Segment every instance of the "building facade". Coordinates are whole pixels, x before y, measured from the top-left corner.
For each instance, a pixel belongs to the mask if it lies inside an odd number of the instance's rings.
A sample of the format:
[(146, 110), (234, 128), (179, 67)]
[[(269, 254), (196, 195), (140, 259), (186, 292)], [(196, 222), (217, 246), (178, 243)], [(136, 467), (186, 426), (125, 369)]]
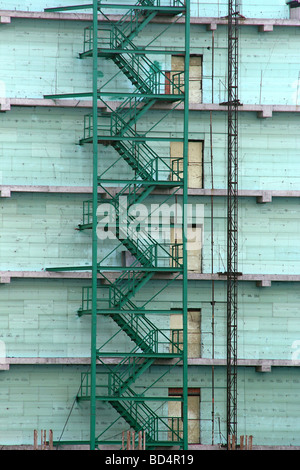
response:
[[(97, 36), (92, 3), (79, 2), (87, 8), (52, 9), (72, 6), (65, 0), (56, 5), (46, 0), (32, 0), (25, 8), (21, 1), (2, 0), (0, 15), (1, 54), (0, 99), (1, 198), (0, 273), (0, 405), (0, 442), (3, 448), (26, 448), (33, 445), (34, 430), (52, 430), (54, 443), (58, 448), (89, 446), (103, 448), (120, 448), (128, 430), (144, 433), (147, 448), (225, 449), (228, 445), (226, 405), (228, 401), (227, 322), (227, 241), (228, 71), (228, 2), (194, 0), (190, 2), (166, 1), (116, 2), (101, 2), (97, 14)], [(300, 17), (298, 2), (241, 0), (235, 17), (238, 21), (238, 209), (237, 368), (236, 438), (253, 436), (253, 448), (299, 448), (300, 332), (298, 290), (300, 279), (298, 158), (300, 147), (298, 128)], [(138, 208), (124, 224), (131, 233), (122, 235), (120, 201), (126, 202), (126, 209)], [(178, 211), (187, 214), (184, 202), (193, 210), (191, 218), (179, 217)], [(107, 212), (114, 210), (107, 226)], [(169, 216), (162, 226), (161, 216)], [(96, 208), (99, 224), (95, 223)]]

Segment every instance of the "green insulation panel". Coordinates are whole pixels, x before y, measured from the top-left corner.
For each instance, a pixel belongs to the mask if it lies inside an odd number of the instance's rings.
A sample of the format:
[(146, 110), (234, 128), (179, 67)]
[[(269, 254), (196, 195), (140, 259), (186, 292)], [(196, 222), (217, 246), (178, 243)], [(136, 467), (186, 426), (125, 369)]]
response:
[[(117, 358), (132, 357), (137, 353), (132, 330), (122, 331), (108, 309), (109, 281), (93, 278), (96, 288), (96, 316), (82, 310), (87, 299), (83, 296), (92, 286), (91, 267), (96, 258), (103, 261), (103, 274), (110, 280), (124, 273), (128, 252), (117, 237), (103, 241), (92, 248), (92, 233), (81, 226), (87, 220), (82, 206), (95, 195), (95, 173), (106, 180), (99, 188), (99, 205), (106, 188), (115, 194), (128, 182), (131, 190), (145, 175), (139, 167), (121, 158), (115, 146), (103, 140), (98, 145), (97, 160), (92, 145), (80, 145), (85, 131), (85, 117), (93, 112), (91, 95), (82, 99), (76, 96), (99, 88), (110, 109), (100, 99), (97, 117), (99, 128), (112, 118), (110, 111), (123, 103), (134, 90), (132, 75), (122, 73), (112, 59), (101, 57), (94, 81), (92, 57), (81, 58), (85, 27), (91, 26), (91, 17), (68, 20), (53, 16), (37, 18), (46, 8), (70, 5), (64, 0), (57, 5), (50, 1), (31, 0), (22, 14), (16, 15), (25, 5), (19, 1), (3, 0), (1, 5), (0, 46), (0, 282), (0, 446), (32, 446), (34, 429), (53, 429), (55, 443), (90, 443), (89, 402), (76, 400), (81, 386), (81, 374), (90, 373), (92, 321), (97, 339), (97, 353), (102, 362), (94, 365), (101, 392), (94, 401), (95, 421), (102, 448), (113, 442), (118, 448), (128, 424), (105, 398), (109, 370), (105, 364), (116, 367)], [(238, 427), (240, 435), (253, 435), (255, 446), (300, 446), (299, 373), (300, 345), (299, 298), (300, 255), (299, 168), (300, 143), (298, 117), (299, 91), (299, 54), (300, 38), (297, 27), (275, 25), (273, 31), (263, 32), (254, 20), (288, 20), (290, 13), (285, 0), (240, 2), (240, 14), (253, 21), (253, 25), (243, 25), (240, 32), (239, 91), (242, 107), (239, 114), (239, 234), (239, 270), (242, 275), (238, 295)], [(165, 356), (156, 364), (150, 362), (132, 388), (139, 397), (151, 388), (152, 395), (147, 403), (152, 410), (159, 408), (167, 423), (172, 412), (171, 397), (174, 391), (187, 386), (198, 393), (197, 441), (190, 444), (205, 445), (226, 443), (226, 252), (227, 119), (225, 104), (227, 88), (227, 28), (223, 23), (210, 30), (201, 18), (210, 18), (211, 26), (227, 14), (227, 2), (192, 0), (190, 34), (191, 57), (202, 57), (201, 100), (190, 103), (188, 141), (202, 143), (201, 183), (189, 189), (188, 203), (199, 209), (201, 234), (200, 248), (196, 253), (198, 268), (188, 272), (187, 310), (199, 313), (197, 357), (188, 357), (187, 381), (183, 385), (182, 367), (171, 367)], [(183, 203), (182, 194), (169, 195), (171, 181), (165, 165), (172, 157), (171, 143), (183, 142), (185, 112), (169, 99), (150, 108), (136, 118), (136, 131), (150, 138), (144, 141), (162, 158), (161, 186), (154, 191), (151, 178), (145, 181), (144, 208), (150, 214), (152, 205)], [(182, 311), (182, 278), (169, 282), (166, 271), (144, 277), (134, 297), (138, 317), (146, 304), (149, 320), (170, 337), (175, 314)], [(151, 57), (159, 71), (171, 71), (172, 53), (183, 41), (185, 30), (181, 22), (168, 28), (166, 24), (149, 22), (135, 39), (136, 46), (157, 48)], [(269, 192), (273, 194), (265, 204), (256, 198)], [(44, 97), (71, 94), (64, 101)], [(212, 178), (216, 196), (211, 198)], [(212, 325), (212, 294), (214, 298), (214, 316)], [(143, 350), (143, 358), (155, 353)], [(81, 10), (80, 14), (91, 14), (91, 10)], [(62, 271), (47, 271), (60, 266)]]

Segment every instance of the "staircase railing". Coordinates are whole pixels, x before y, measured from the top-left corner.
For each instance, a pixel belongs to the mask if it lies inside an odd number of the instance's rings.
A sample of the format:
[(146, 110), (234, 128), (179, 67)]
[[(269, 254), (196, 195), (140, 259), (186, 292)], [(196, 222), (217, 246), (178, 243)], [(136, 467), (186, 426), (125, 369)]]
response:
[[(148, 58), (145, 54), (141, 54), (137, 46), (124, 35), (124, 40), (127, 39), (126, 48), (122, 54), (111, 54), (111, 58), (120, 69), (141, 92), (150, 94), (161, 94), (159, 95), (170, 94), (179, 95), (184, 92), (184, 71), (178, 70), (173, 70), (171, 75), (169, 70), (164, 70), (160, 68)], [(109, 29), (105, 28), (99, 28), (98, 34), (99, 51), (108, 51), (119, 49), (115, 44), (116, 25)], [(84, 52), (89, 51), (93, 43), (93, 31), (92, 27), (85, 28), (84, 47)], [(120, 31), (118, 31), (119, 36), (124, 34)]]
[(156, 100), (147, 98), (130, 97), (121, 104), (116, 110), (117, 111), (111, 113), (111, 130), (113, 136), (122, 136), (127, 135), (127, 133), (131, 131), (131, 126), (136, 123), (141, 116), (154, 104)]
[(152, 179), (153, 182), (166, 181), (183, 182), (183, 175), (182, 158), (175, 159), (170, 162), (170, 157), (161, 157), (145, 142), (131, 142), (125, 140), (121, 142), (117, 141), (112, 144), (120, 156), (136, 171), (138, 176), (147, 181)]
[[(111, 394), (121, 396), (128, 387), (137, 380), (140, 375), (152, 365), (155, 359), (154, 357), (145, 357), (131, 356), (123, 359), (113, 370), (111, 384)], [(144, 333), (143, 342), (150, 345), (143, 350), (149, 353), (158, 354), (162, 344), (164, 353), (177, 354), (181, 354), (182, 352), (180, 339), (183, 330), (176, 330), (176, 335), (171, 334), (170, 330), (160, 330), (153, 325), (154, 329), (149, 328), (147, 333), (146, 328), (139, 332), (139, 324), (136, 328), (137, 335), (140, 337)], [(131, 351), (131, 355), (136, 353), (140, 350), (140, 346), (138, 346)], [(178, 338), (178, 342), (174, 344), (173, 339), (174, 337)], [(169, 333), (169, 338), (166, 334), (165, 331)]]
[[(182, 417), (166, 417), (160, 416), (144, 401), (142, 401), (142, 396), (137, 394), (129, 387), (123, 392), (122, 396), (115, 400), (116, 396), (113, 389), (112, 384), (114, 379), (112, 370), (111, 372), (96, 373), (96, 396), (100, 390), (100, 395), (103, 396), (102, 389), (108, 390), (107, 399), (111, 404), (123, 417), (131, 427), (137, 431), (143, 430), (146, 434), (146, 440), (148, 444), (169, 441), (179, 443), (182, 441)], [(79, 392), (77, 396), (78, 399), (89, 399), (91, 392), (91, 380), (90, 373), (83, 373)]]
[[(158, 95), (178, 95), (184, 92), (184, 71), (172, 72), (163, 71), (140, 51), (132, 41), (143, 28), (158, 14), (158, 10), (139, 7), (166, 6), (184, 8), (184, 2), (180, 0), (140, 0), (135, 4), (140, 8), (130, 8), (116, 24), (111, 24), (110, 29), (98, 30), (98, 53), (109, 56), (140, 93), (140, 96), (129, 97), (108, 115), (109, 125), (105, 127), (101, 121), (98, 129), (94, 129), (92, 115), (85, 118), (84, 139), (91, 139), (95, 133), (104, 129), (117, 152), (135, 171), (137, 177), (142, 179), (141, 184), (129, 183), (122, 188), (117, 195), (105, 200), (113, 206), (116, 226), (116, 236), (135, 258), (134, 262), (119, 275), (115, 281), (108, 281), (108, 298), (102, 300), (109, 302), (106, 312), (135, 345), (134, 349), (114, 368), (108, 367), (109, 371), (105, 376), (101, 373), (101, 379), (107, 380), (107, 399), (129, 425), (137, 431), (142, 430), (146, 432), (148, 442), (156, 443), (171, 440), (175, 442), (182, 441), (181, 418), (162, 418), (146, 404), (144, 394), (138, 394), (130, 387), (140, 375), (152, 365), (157, 354), (163, 353), (174, 357), (182, 354), (182, 330), (160, 330), (142, 313), (136, 313), (137, 308), (132, 299), (153, 276), (161, 262), (167, 262), (167, 266), (182, 266), (182, 250), (179, 244), (168, 244), (168, 249), (141, 226), (139, 231), (136, 230), (134, 217), (126, 212), (125, 227), (122, 226), (120, 198), (126, 195), (128, 208), (141, 202), (154, 189), (162, 166), (171, 176), (173, 182), (183, 180), (179, 162), (175, 168), (173, 162), (169, 167), (144, 141), (136, 143), (136, 140), (145, 138), (132, 127), (155, 103)], [(82, 383), (78, 398), (88, 399), (91, 395), (90, 374), (89, 372)], [(85, 30), (84, 53), (91, 52), (95, 31), (91, 28)], [(88, 288), (87, 295), (83, 294), (81, 310), (87, 312), (91, 304), (92, 289)], [(90, 201), (84, 207), (84, 226), (93, 223), (90, 212), (92, 208)], [(97, 359), (102, 363), (100, 348), (97, 352)], [(145, 189), (142, 182), (149, 183)], [(98, 384), (94, 384), (96, 393)], [(175, 97), (168, 97), (175, 102)], [(122, 229), (126, 229), (125, 236)]]

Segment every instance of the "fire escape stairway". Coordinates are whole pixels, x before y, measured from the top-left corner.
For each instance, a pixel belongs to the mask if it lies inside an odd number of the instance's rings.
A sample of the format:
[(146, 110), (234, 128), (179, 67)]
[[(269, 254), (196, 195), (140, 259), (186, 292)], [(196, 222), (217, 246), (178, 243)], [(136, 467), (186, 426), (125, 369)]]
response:
[[(131, 387), (136, 381), (154, 362), (160, 353), (159, 344), (164, 343), (164, 354), (171, 358), (180, 356), (182, 352), (178, 345), (174, 347), (173, 341), (151, 322), (144, 314), (136, 313), (137, 307), (133, 301), (135, 296), (140, 290), (154, 275), (159, 263), (159, 251), (163, 251), (169, 267), (172, 255), (149, 234), (147, 230), (135, 231), (129, 223), (135, 219), (126, 214), (125, 233), (121, 222), (120, 197), (128, 194), (128, 208), (143, 201), (154, 189), (158, 180), (158, 163), (161, 159), (146, 142), (146, 136), (136, 131), (136, 125), (139, 119), (154, 105), (166, 82), (166, 75), (143, 54), (135, 54), (136, 46), (131, 42), (138, 34), (156, 15), (158, 11), (137, 9), (133, 8), (124, 15), (119, 22), (112, 26), (111, 33), (112, 42), (110, 47), (115, 50), (110, 57), (113, 61), (136, 88), (137, 93), (126, 99), (113, 111), (105, 116), (109, 119), (110, 144), (135, 172), (141, 183), (137, 185), (129, 182), (116, 196), (105, 199), (114, 206), (116, 221), (116, 236), (136, 260), (114, 281), (109, 281), (109, 290), (108, 303), (110, 311), (109, 315), (119, 327), (135, 344), (134, 349), (115, 367), (109, 367), (108, 378), (109, 388), (108, 401), (135, 431), (145, 430), (148, 443), (159, 443), (158, 429), (164, 428), (166, 442), (170, 434), (176, 442), (181, 441), (180, 433), (175, 431), (173, 424), (169, 427), (169, 421), (165, 422), (147, 405), (142, 396), (136, 393)], [(136, 5), (153, 6), (157, 0), (141, 0)], [(97, 357), (101, 363), (101, 350), (98, 350)], [(170, 166), (168, 174), (173, 174)], [(172, 265), (177, 262), (173, 258)], [(99, 177), (99, 184), (103, 186)], [(173, 181), (178, 181), (178, 177)]]
[(138, 394), (129, 386), (137, 380), (139, 376), (153, 364), (154, 359), (150, 358), (140, 358), (134, 357), (129, 359), (125, 358), (115, 369), (110, 371), (110, 382), (111, 386), (110, 391), (111, 397), (110, 404), (129, 425), (133, 429), (137, 432), (143, 430), (146, 434), (146, 440), (148, 445), (161, 443), (163, 434), (165, 442), (170, 438), (177, 443), (181, 440), (179, 420), (174, 421), (164, 420), (143, 401), (143, 396)]
[[(107, 395), (99, 395), (97, 384), (88, 377), (97, 378), (96, 368), (85, 374), (77, 398), (90, 400), (95, 397), (110, 403), (114, 408), (135, 431), (145, 431), (147, 446), (153, 447), (157, 446), (179, 444), (183, 442), (180, 418), (163, 417), (152, 409), (147, 402), (155, 400), (166, 402), (169, 397), (147, 397), (146, 393), (154, 385), (152, 383), (139, 394), (137, 380), (158, 358), (183, 360), (182, 330), (165, 331), (157, 327), (146, 315), (143, 310), (152, 299), (148, 300), (141, 308), (135, 300), (135, 296), (160, 269), (172, 266), (178, 272), (182, 267), (181, 257), (176, 258), (167, 247), (153, 238), (141, 222), (139, 231), (133, 228), (135, 220), (134, 216), (130, 215), (128, 209), (146, 199), (157, 185), (171, 180), (176, 187), (182, 178), (180, 169), (174, 170), (147, 144), (149, 130), (142, 132), (137, 129), (137, 123), (155, 104), (158, 100), (179, 101), (183, 96), (182, 72), (170, 79), (170, 74), (163, 71), (146, 56), (147, 50), (143, 51), (132, 42), (146, 26), (159, 14), (174, 16), (185, 11), (184, 0), (170, 0), (169, 6), (163, 7), (160, 0), (140, 0), (133, 6), (128, 5), (129, 9), (116, 24), (109, 21), (104, 42), (94, 21), (92, 27), (86, 28), (87, 36), (84, 41), (84, 51), (80, 57), (94, 57), (95, 49), (94, 33), (98, 38), (98, 55), (112, 60), (134, 88), (133, 92), (121, 94), (127, 98), (114, 110), (100, 114), (98, 128), (94, 127), (93, 114), (88, 116), (88, 125), (84, 125), (84, 137), (80, 143), (95, 142), (94, 138), (96, 134), (99, 143), (111, 145), (135, 173), (134, 181), (129, 181), (114, 197), (104, 185), (108, 181), (98, 176), (98, 185), (103, 187), (110, 198), (105, 199), (115, 208), (116, 236), (135, 259), (131, 265), (119, 267), (122, 272), (113, 282), (102, 273), (108, 284), (108, 298), (97, 299), (97, 312), (110, 317), (119, 327), (117, 334), (121, 331), (133, 342), (134, 346), (130, 353), (121, 352), (122, 360), (115, 366), (105, 363), (104, 359), (110, 352), (103, 353), (103, 348), (115, 335), (96, 350), (97, 361), (107, 367)], [(78, 313), (82, 315), (93, 312), (95, 288), (94, 284), (86, 289), (89, 293), (86, 299), (83, 295), (82, 306)], [(78, 226), (80, 230), (95, 227), (90, 202), (88, 200), (88, 211), (84, 210), (83, 223)], [(125, 224), (120, 211), (120, 198), (126, 195), (128, 203)], [(98, 301), (104, 301), (107, 308), (102, 310), (98, 306)], [(102, 99), (101, 92), (94, 87), (93, 92), (98, 91), (98, 99)], [(102, 262), (97, 260), (98, 271), (101, 272)], [(103, 380), (102, 369), (99, 378)]]
[[(109, 315), (119, 327), (136, 345), (129, 355), (122, 360), (115, 368), (110, 370), (108, 382), (111, 384), (110, 389), (108, 401), (114, 408), (137, 433), (140, 429), (145, 431), (148, 444), (158, 442), (158, 427), (163, 428), (166, 434), (173, 436), (176, 442), (180, 441), (179, 423), (175, 423), (177, 427), (171, 426), (160, 418), (130, 387), (154, 362), (159, 352), (158, 345), (163, 341), (167, 346), (167, 350), (171, 358), (175, 351), (178, 356), (181, 352), (179, 346), (175, 344), (143, 314), (134, 313), (137, 308), (132, 300), (137, 293), (153, 276), (154, 272), (135, 271), (136, 266), (155, 267), (157, 247), (164, 249), (147, 234), (146, 239), (140, 236), (136, 240), (130, 232), (123, 242), (124, 246), (136, 257), (136, 261), (109, 286), (109, 306), (111, 310)], [(101, 363), (101, 352), (98, 358)], [(115, 314), (113, 309), (118, 310)]]
[[(153, 277), (155, 268), (159, 267), (159, 256), (167, 261), (168, 265), (179, 266), (179, 262), (163, 245), (153, 238), (150, 232), (142, 226), (138, 232), (135, 227), (131, 227), (130, 222), (134, 222), (134, 217), (130, 215), (126, 214), (126, 222), (122, 225), (119, 201), (120, 194), (119, 193), (114, 197), (109, 200), (115, 209), (116, 223), (116, 235), (129, 252), (134, 256), (135, 260), (112, 284), (109, 291), (109, 304), (110, 308), (122, 308), (126, 306), (131, 297), (135, 295), (147, 281)], [(129, 185), (123, 189), (128, 188), (128, 209), (135, 204), (141, 203), (152, 190), (152, 186), (145, 189), (141, 186), (137, 189), (142, 189), (142, 191), (137, 191), (135, 185)], [(134, 270), (141, 267), (149, 268), (149, 270)], [(130, 193), (131, 186), (135, 187)]]
[[(148, 10), (134, 9), (134, 5), (133, 8), (127, 11), (115, 25), (114, 44), (115, 48), (124, 49), (129, 41), (135, 38), (145, 27), (157, 14), (157, 10)], [(137, 2), (136, 6), (154, 6), (157, 2), (157, 0), (141, 0)]]
[[(143, 395), (137, 394), (131, 387), (136, 381), (155, 361), (155, 356), (159, 351), (159, 345), (163, 343), (166, 350), (171, 353), (181, 355), (181, 345), (177, 335), (177, 341), (169, 338), (166, 334), (155, 326), (145, 315), (141, 314), (137, 315), (134, 311), (135, 305), (131, 302), (126, 307), (133, 310), (125, 310), (124, 313), (112, 314), (110, 315), (119, 326), (130, 338), (136, 345), (129, 355), (122, 360), (114, 369), (110, 365), (108, 374), (109, 392), (108, 401), (112, 406), (136, 432), (141, 430), (145, 431), (148, 444), (156, 444), (161, 441), (161, 436), (164, 432), (166, 442), (170, 438), (177, 443), (181, 440), (179, 420), (164, 420), (143, 401)], [(98, 360), (102, 362), (101, 357), (101, 353), (99, 350)]]

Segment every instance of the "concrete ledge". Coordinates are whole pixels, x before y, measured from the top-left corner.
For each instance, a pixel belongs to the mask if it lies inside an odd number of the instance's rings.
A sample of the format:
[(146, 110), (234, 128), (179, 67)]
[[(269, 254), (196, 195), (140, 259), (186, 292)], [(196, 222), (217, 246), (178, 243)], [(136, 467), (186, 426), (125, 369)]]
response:
[(12, 279), (62, 279), (60, 280), (67, 279), (75, 279), (88, 280), (92, 279), (91, 271), (84, 271), (78, 272), (74, 271), (70, 272), (60, 272), (38, 271), (0, 271), (0, 284), (6, 284), (10, 283)]
[[(67, 365), (76, 365), (89, 366), (91, 362), (89, 357), (41, 357), (24, 357), (8, 357), (2, 369), (0, 363), (0, 370), (4, 370), (8, 370), (10, 366), (19, 365)], [(238, 367), (254, 367), (257, 372), (271, 372), (271, 367), (300, 367), (300, 361), (282, 360), (242, 359), (238, 359), (237, 363)], [(197, 358), (188, 359), (188, 366), (216, 366), (225, 367), (227, 363), (225, 359)], [(101, 359), (102, 363), (110, 365), (118, 365), (125, 357), (111, 357), (107, 356)], [(168, 365), (177, 364), (177, 360), (178, 359), (157, 359), (154, 364), (158, 366), (163, 365)], [(97, 365), (101, 366), (100, 361)], [(180, 366), (183, 364), (179, 363), (178, 364)]]
[(76, 357), (78, 358), (54, 357), (42, 357), (44, 358), (27, 357), (23, 358), (19, 357), (18, 358), (14, 357), (8, 357), (7, 361), (9, 365), (90, 365), (90, 358), (82, 358)]
[[(0, 10), (0, 17), (2, 16), (7, 18), (20, 19), (55, 20), (53, 21), (75, 21), (92, 22), (92, 15), (88, 13), (68, 12), (70, 13), (56, 12), (30, 11)], [(287, 19), (250, 18), (240, 17), (240, 26), (253, 26), (258, 27), (260, 32), (271, 32), (275, 26), (278, 27), (296, 27), (300, 26), (300, 19), (296, 17)], [(228, 22), (226, 18), (222, 17), (191, 17), (191, 24), (196, 25), (200, 25), (207, 26), (208, 31), (213, 31), (219, 26), (227, 25)], [(174, 21), (168, 17), (160, 16), (151, 21), (154, 23), (168, 24)], [(122, 16), (120, 15), (108, 15), (107, 16), (111, 21), (115, 22), (119, 21)], [(100, 14), (98, 15), (99, 22), (107, 22), (106, 18)], [(185, 22), (184, 18), (179, 18), (176, 24), (181, 24)]]
[[(271, 371), (271, 367), (300, 367), (300, 361), (286, 360), (279, 360), (273, 359), (275, 360), (268, 359), (264, 360), (260, 359), (237, 359), (237, 365), (241, 367), (255, 367), (257, 371)], [(218, 366), (226, 366), (226, 359), (208, 359), (201, 358), (197, 359), (189, 359), (189, 365), (193, 365)]]
[[(47, 99), (9, 98), (0, 98), (0, 111), (3, 112), (10, 111), (14, 107), (39, 107), (62, 108), (67, 108), (92, 109), (92, 100), (74, 99)], [(241, 104), (239, 107), (239, 112), (252, 112), (256, 113), (258, 118), (272, 118), (274, 112), (279, 113), (300, 113), (300, 105), (269, 105), (247, 104)], [(201, 103), (190, 103), (189, 108), (191, 112), (195, 111), (202, 112), (227, 112), (228, 106), (225, 104)], [(174, 108), (174, 111), (181, 111), (185, 108), (183, 103), (179, 104), (175, 107), (173, 103), (159, 102), (152, 107), (152, 109), (161, 110), (169, 110)], [(103, 102), (99, 102), (98, 107), (104, 111), (116, 109), (121, 103), (121, 101), (107, 101), (107, 107)]]
[[(11, 110), (11, 107), (39, 107), (62, 108), (85, 108), (92, 109), (93, 104), (91, 100), (73, 99), (61, 99), (53, 100), (55, 99), (33, 98), (0, 98), (0, 104), (1, 106), (0, 111), (7, 111)], [(101, 108), (105, 111), (107, 108), (102, 101), (98, 103), (98, 108), (101, 109)]]
[[(243, 274), (239, 276), (239, 282), (255, 282), (258, 287), (271, 287), (272, 282), (300, 282), (300, 275), (296, 274), (296, 275), (267, 274)], [(204, 273), (188, 272), (188, 280), (192, 281), (221, 281), (226, 282), (227, 278), (226, 274), (220, 273)], [(170, 274), (159, 273), (154, 276), (154, 279), (172, 279), (176, 275)], [(118, 276), (117, 272), (112, 272), (106, 271), (105, 275), (109, 280), (113, 282), (116, 278)], [(178, 276), (177, 280), (181, 280), (182, 276)]]
[(5, 16), (1, 15), (0, 18), (0, 24), (10, 24), (11, 22), (11, 17), (9, 16)]
[[(8, 185), (0, 185), (0, 197), (6, 198), (11, 197), (11, 193), (36, 193), (59, 194), (84, 194), (88, 195), (92, 194), (92, 187), (82, 186), (44, 186)], [(105, 192), (103, 188), (99, 188), (99, 194)]]
[(11, 109), (10, 100), (5, 98), (0, 98), (0, 112), (4, 112), (12, 110)]
[(1, 274), (0, 277), (0, 284), (9, 284), (11, 280), (11, 277), (9, 275), (5, 274)]
[(262, 24), (264, 25), (259, 25), (258, 28), (259, 32), (272, 32), (274, 28), (274, 24)]
[[(4, 10), (0, 10), (0, 17), (4, 16), (11, 19), (30, 19), (45, 20), (68, 21), (77, 21), (92, 22), (92, 14), (86, 14), (74, 12), (69, 13), (47, 12), (40, 11)], [(101, 15), (103, 22), (104, 17)]]
[[(300, 275), (296, 274), (295, 275), (273, 274), (243, 274), (239, 276), (239, 282), (254, 282), (259, 283), (257, 287), (271, 287), (272, 282), (300, 282)], [(225, 274), (219, 273), (221, 274), (211, 274), (191, 273), (191, 271), (188, 275), (188, 280), (213, 280), (226, 281), (227, 278)]]
[(11, 197), (11, 190), (9, 186), (0, 186), (0, 197), (6, 198)]
[[(12, 193), (36, 193), (59, 194), (73, 194), (92, 195), (92, 187), (84, 186), (71, 186), (25, 185), (0, 185), (0, 197), (7, 198), (11, 197)], [(239, 190), (238, 193), (239, 197), (253, 197), (257, 199), (257, 203), (272, 203), (273, 197), (300, 198), (300, 190)], [(204, 189), (188, 188), (188, 196), (221, 197), (227, 197), (227, 189)], [(173, 190), (161, 188), (156, 188), (152, 194), (161, 195), (171, 194)], [(116, 194), (121, 188), (114, 187), (110, 187), (111, 194)], [(101, 194), (106, 194), (105, 190), (99, 186), (98, 193)], [(176, 195), (182, 195), (182, 190), (176, 191)]]
[[(10, 283), (12, 279), (43, 279), (47, 280), (64, 279), (75, 279), (88, 280), (92, 279), (91, 272), (87, 267), (87, 271), (4, 271), (0, 271), (0, 284)], [(300, 282), (300, 274), (289, 275), (273, 274), (241, 274), (239, 277), (239, 282), (255, 282), (258, 287), (270, 287), (273, 282)], [(226, 281), (227, 277), (225, 273), (202, 273), (188, 272), (188, 280), (199, 281)], [(106, 271), (105, 274), (106, 278), (113, 282), (120, 274), (121, 271)], [(170, 280), (178, 274), (158, 273), (154, 275), (154, 279), (168, 279)], [(102, 279), (101, 274), (98, 274), (99, 279)], [(177, 280), (181, 280), (181, 276), (178, 276)]]
[(256, 282), (257, 287), (271, 287), (271, 280), (261, 280), (259, 281)]

